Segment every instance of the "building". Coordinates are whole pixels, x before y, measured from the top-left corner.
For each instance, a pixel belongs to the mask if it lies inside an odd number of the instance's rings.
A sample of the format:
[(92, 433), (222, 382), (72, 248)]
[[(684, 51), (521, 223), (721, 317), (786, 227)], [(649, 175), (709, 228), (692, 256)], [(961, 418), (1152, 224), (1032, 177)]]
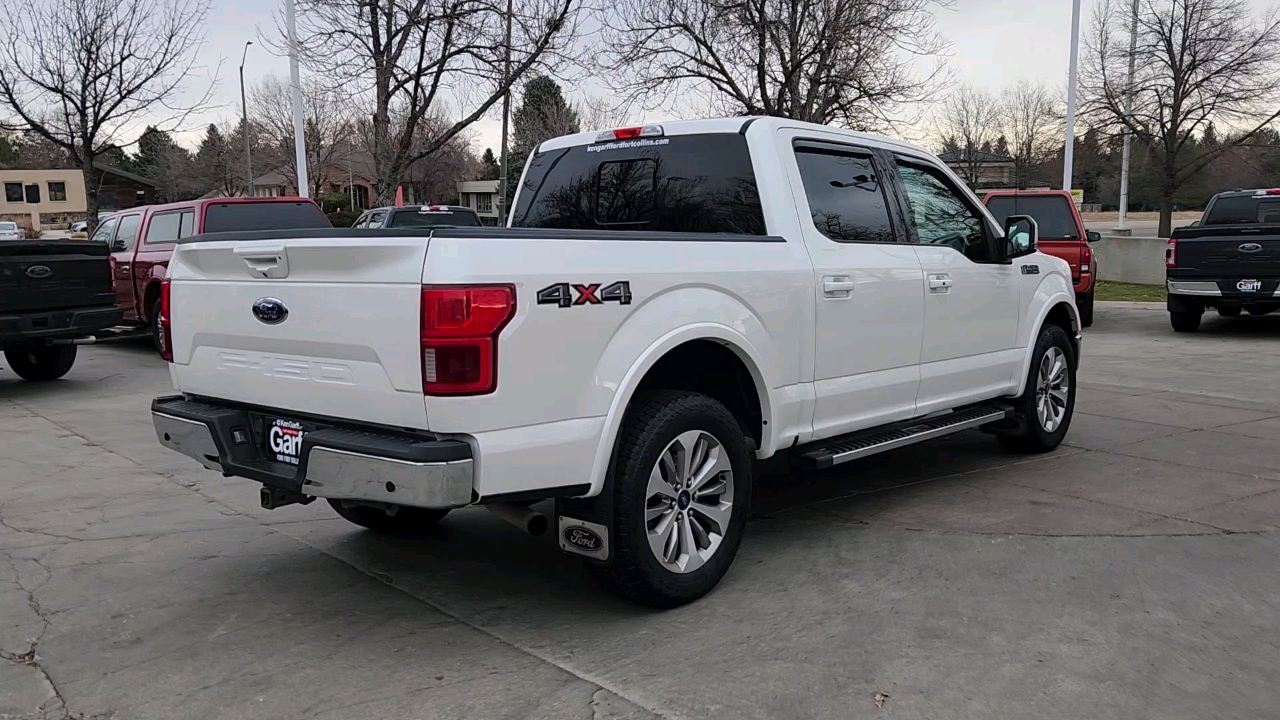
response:
[(0, 183), (3, 187), (3, 194), (0, 198), (0, 220), (16, 222), (29, 229), (41, 228), (46, 224), (61, 224), (84, 218), (87, 208), (87, 199), (81, 170), (55, 169), (18, 169), (14, 170), (0, 170)]
[(975, 190), (982, 188), (1008, 188), (1014, 186), (1015, 174), (1015, 164), (1013, 158), (1002, 154), (980, 151), (953, 150), (941, 153), (938, 157)]
[(159, 185), (154, 181), (142, 176), (125, 171), (101, 161), (94, 161), (94, 182), (99, 212), (107, 212), (121, 210), (155, 203)]
[(481, 222), (487, 225), (499, 225), (503, 222), (499, 214), (499, 180), (475, 180), (458, 182), (459, 204), (472, 209), (479, 215)]

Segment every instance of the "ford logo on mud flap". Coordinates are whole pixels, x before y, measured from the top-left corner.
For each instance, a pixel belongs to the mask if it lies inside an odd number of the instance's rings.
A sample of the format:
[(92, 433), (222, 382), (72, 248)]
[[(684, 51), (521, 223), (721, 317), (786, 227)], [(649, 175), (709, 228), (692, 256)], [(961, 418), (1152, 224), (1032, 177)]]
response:
[(596, 533), (588, 529), (576, 526), (564, 528), (563, 536), (566, 542), (571, 545), (589, 551), (599, 551), (603, 546), (603, 539)]
[(252, 307), (252, 313), (258, 320), (266, 324), (273, 325), (281, 323), (288, 317), (288, 309), (280, 300), (268, 297), (259, 299), (255, 301)]
[(52, 273), (52, 269), (47, 266), (41, 265), (34, 265), (27, 268), (25, 272), (26, 275), (34, 279), (41, 279), (49, 277)]

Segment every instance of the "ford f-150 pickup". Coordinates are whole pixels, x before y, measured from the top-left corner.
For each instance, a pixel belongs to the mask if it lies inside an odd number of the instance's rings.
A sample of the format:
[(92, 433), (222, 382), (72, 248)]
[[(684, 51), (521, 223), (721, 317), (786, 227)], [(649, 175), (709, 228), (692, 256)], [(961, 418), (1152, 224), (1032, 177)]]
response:
[[(1073, 413), (1080, 326), (1067, 262), (1037, 252), (1035, 220), (1014, 214), (1000, 227), (956, 176), (924, 149), (886, 138), (775, 118), (734, 118), (643, 126), (567, 136), (542, 143), (526, 162), (507, 228), (449, 227), (215, 233), (179, 239), (162, 293), (162, 338), (178, 394), (153, 400), (153, 419), (159, 442), (215, 470), (260, 481), (265, 508), (326, 499), (343, 518), (379, 532), (425, 531), (454, 508), (479, 504), (534, 533), (552, 526), (563, 551), (581, 556), (604, 585), (640, 603), (669, 607), (700, 597), (720, 581), (738, 550), (752, 494), (752, 459), (787, 453), (816, 469), (970, 428), (988, 429), (1011, 452), (1047, 452), (1063, 441)], [(555, 498), (550, 519), (531, 504)]]

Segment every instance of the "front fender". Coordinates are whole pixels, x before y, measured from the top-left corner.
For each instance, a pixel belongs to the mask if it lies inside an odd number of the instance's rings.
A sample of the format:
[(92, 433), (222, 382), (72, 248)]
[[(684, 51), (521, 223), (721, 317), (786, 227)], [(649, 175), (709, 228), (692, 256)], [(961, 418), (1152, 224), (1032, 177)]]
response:
[(1026, 303), (1028, 320), (1020, 329), (1019, 341), (1024, 348), (1024, 358), (1016, 386), (1017, 390), (1015, 397), (1020, 396), (1025, 389), (1037, 338), (1049, 315), (1057, 307), (1065, 305), (1071, 322), (1071, 334), (1076, 347), (1078, 365), (1079, 359), (1081, 326), (1073, 289), (1068, 275), (1056, 271), (1045, 275), (1037, 287), (1029, 303)]
[(768, 389), (779, 385), (781, 359), (770, 334), (758, 316), (737, 298), (715, 289), (687, 287), (673, 290), (651, 300), (627, 320), (611, 339), (596, 368), (596, 388), (612, 391), (604, 426), (591, 471), (589, 497), (601, 491), (624, 415), (638, 386), (648, 372), (667, 352), (689, 341), (708, 340), (723, 344), (737, 355), (751, 374), (760, 400), (762, 418), (767, 421), (762, 430), (762, 448), (773, 447), (774, 406)]

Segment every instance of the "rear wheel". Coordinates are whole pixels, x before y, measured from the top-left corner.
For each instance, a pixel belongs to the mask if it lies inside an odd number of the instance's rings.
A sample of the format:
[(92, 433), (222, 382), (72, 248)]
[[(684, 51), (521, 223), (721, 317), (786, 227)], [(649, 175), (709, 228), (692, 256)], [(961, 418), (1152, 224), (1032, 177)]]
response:
[(751, 463), (747, 444), (738, 420), (719, 402), (699, 393), (665, 391), (646, 396), (629, 408), (616, 455), (613, 478), (614, 527), (608, 563), (588, 565), (594, 576), (606, 587), (631, 601), (657, 607), (673, 607), (695, 600), (710, 591), (721, 580), (739, 549), (751, 495)]
[(1199, 329), (1202, 318), (1203, 311), (1170, 311), (1170, 320), (1172, 328), (1175, 332), (1193, 332)]
[(1079, 312), (1080, 323), (1082, 327), (1091, 327), (1094, 320), (1094, 293), (1091, 289), (1089, 292), (1077, 298), (1077, 308)]
[(1020, 417), (1023, 428), (1018, 434), (997, 434), (999, 442), (1006, 451), (1018, 453), (1043, 453), (1055, 449), (1065, 438), (1073, 416), (1075, 393), (1075, 363), (1074, 349), (1067, 333), (1056, 325), (1047, 325), (1041, 330), (1032, 358), (1031, 366), (1022, 396), (1016, 401), (1015, 411)]
[(1217, 308), (1217, 313), (1222, 317), (1233, 318), (1241, 316), (1242, 308), (1239, 306), (1224, 306)]
[(51, 381), (62, 377), (72, 368), (78, 351), (75, 345), (52, 345), (44, 346), (26, 345), (5, 348), (4, 355), (11, 369), (22, 378), (31, 381)]
[(401, 506), (392, 506), (394, 514), (389, 513), (381, 507), (364, 505), (344, 504), (345, 501), (330, 499), (329, 504), (343, 518), (353, 523), (380, 533), (389, 534), (419, 534), (429, 532), (449, 513), (449, 509), (430, 509)]

